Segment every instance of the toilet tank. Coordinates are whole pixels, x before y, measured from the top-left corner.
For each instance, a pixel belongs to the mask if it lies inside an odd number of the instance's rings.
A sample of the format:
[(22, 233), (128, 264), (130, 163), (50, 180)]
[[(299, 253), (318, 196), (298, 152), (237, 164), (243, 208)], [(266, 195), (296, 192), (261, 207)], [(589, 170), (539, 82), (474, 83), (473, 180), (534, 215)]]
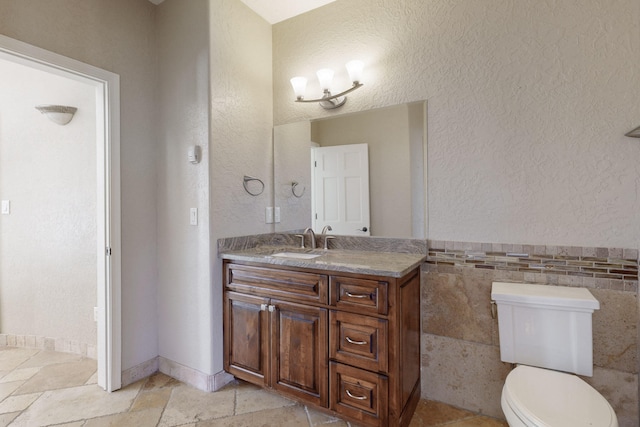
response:
[(599, 303), (587, 289), (569, 287), (515, 283), (493, 282), (491, 296), (498, 308), (498, 320), (501, 361), (522, 364), (584, 375), (592, 377), (593, 367), (592, 334), (592, 312), (599, 308)]

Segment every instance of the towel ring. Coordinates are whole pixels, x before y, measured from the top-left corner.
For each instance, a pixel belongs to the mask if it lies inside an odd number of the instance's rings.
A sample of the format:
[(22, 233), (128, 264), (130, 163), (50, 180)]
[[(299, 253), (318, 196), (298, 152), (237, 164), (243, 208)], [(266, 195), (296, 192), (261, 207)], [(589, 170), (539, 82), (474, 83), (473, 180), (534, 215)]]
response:
[[(250, 176), (245, 175), (243, 181), (243, 186), (246, 192), (252, 196), (257, 196), (263, 193), (265, 186), (263, 181), (258, 178)], [(255, 193), (250, 191), (247, 186), (247, 183), (251, 181), (256, 181), (260, 183), (261, 185), (261, 189)]]
[(299, 184), (298, 182), (294, 181), (291, 184), (291, 189), (292, 193), (296, 198), (300, 198), (303, 197), (304, 193), (305, 193), (306, 187), (303, 186), (302, 188), (302, 192), (298, 195), (296, 192), (296, 188)]

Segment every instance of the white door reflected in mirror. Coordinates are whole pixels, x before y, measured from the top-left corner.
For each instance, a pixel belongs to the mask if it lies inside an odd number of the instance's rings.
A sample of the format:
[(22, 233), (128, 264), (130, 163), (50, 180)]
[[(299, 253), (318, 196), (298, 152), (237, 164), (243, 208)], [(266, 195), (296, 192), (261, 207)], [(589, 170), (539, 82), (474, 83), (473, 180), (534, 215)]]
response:
[(351, 144), (346, 145), (312, 148), (311, 152), (313, 169), (312, 174), (312, 222), (314, 230), (319, 230), (326, 226), (331, 226), (333, 234), (370, 236), (369, 171), (368, 144)]

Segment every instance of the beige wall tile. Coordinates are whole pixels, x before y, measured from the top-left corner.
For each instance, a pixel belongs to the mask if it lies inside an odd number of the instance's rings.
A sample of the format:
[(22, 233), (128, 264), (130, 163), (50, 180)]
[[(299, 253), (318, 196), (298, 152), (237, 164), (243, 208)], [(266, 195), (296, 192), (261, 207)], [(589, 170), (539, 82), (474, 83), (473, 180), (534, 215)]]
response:
[(632, 293), (609, 290), (594, 289), (590, 291), (600, 303), (600, 309), (594, 312), (593, 319), (594, 365), (606, 368), (632, 373), (638, 373), (638, 350), (637, 346), (638, 332), (638, 321), (637, 296)]
[(439, 401), (472, 411), (500, 418), (504, 418), (500, 405), (501, 390), (506, 377), (512, 366), (500, 361), (499, 349), (495, 346), (469, 342), (427, 334), (422, 334), (422, 351), (423, 357), (421, 393), (423, 398)]

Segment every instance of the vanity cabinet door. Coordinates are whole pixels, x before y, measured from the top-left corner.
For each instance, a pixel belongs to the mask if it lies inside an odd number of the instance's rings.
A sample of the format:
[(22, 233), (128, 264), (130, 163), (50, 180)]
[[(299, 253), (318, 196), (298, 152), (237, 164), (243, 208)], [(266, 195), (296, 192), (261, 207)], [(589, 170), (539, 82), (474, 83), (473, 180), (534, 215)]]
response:
[(327, 364), (328, 356), (327, 344), (328, 340), (328, 322), (327, 309), (275, 300), (271, 300), (271, 320), (272, 324), (271, 329), (272, 356), (271, 361), (271, 387), (310, 403), (324, 407), (328, 407), (328, 368)]
[(269, 377), (269, 320), (267, 308), (269, 299), (232, 292), (226, 292), (224, 302), (224, 366), (226, 371), (239, 378), (258, 385), (265, 385)]

